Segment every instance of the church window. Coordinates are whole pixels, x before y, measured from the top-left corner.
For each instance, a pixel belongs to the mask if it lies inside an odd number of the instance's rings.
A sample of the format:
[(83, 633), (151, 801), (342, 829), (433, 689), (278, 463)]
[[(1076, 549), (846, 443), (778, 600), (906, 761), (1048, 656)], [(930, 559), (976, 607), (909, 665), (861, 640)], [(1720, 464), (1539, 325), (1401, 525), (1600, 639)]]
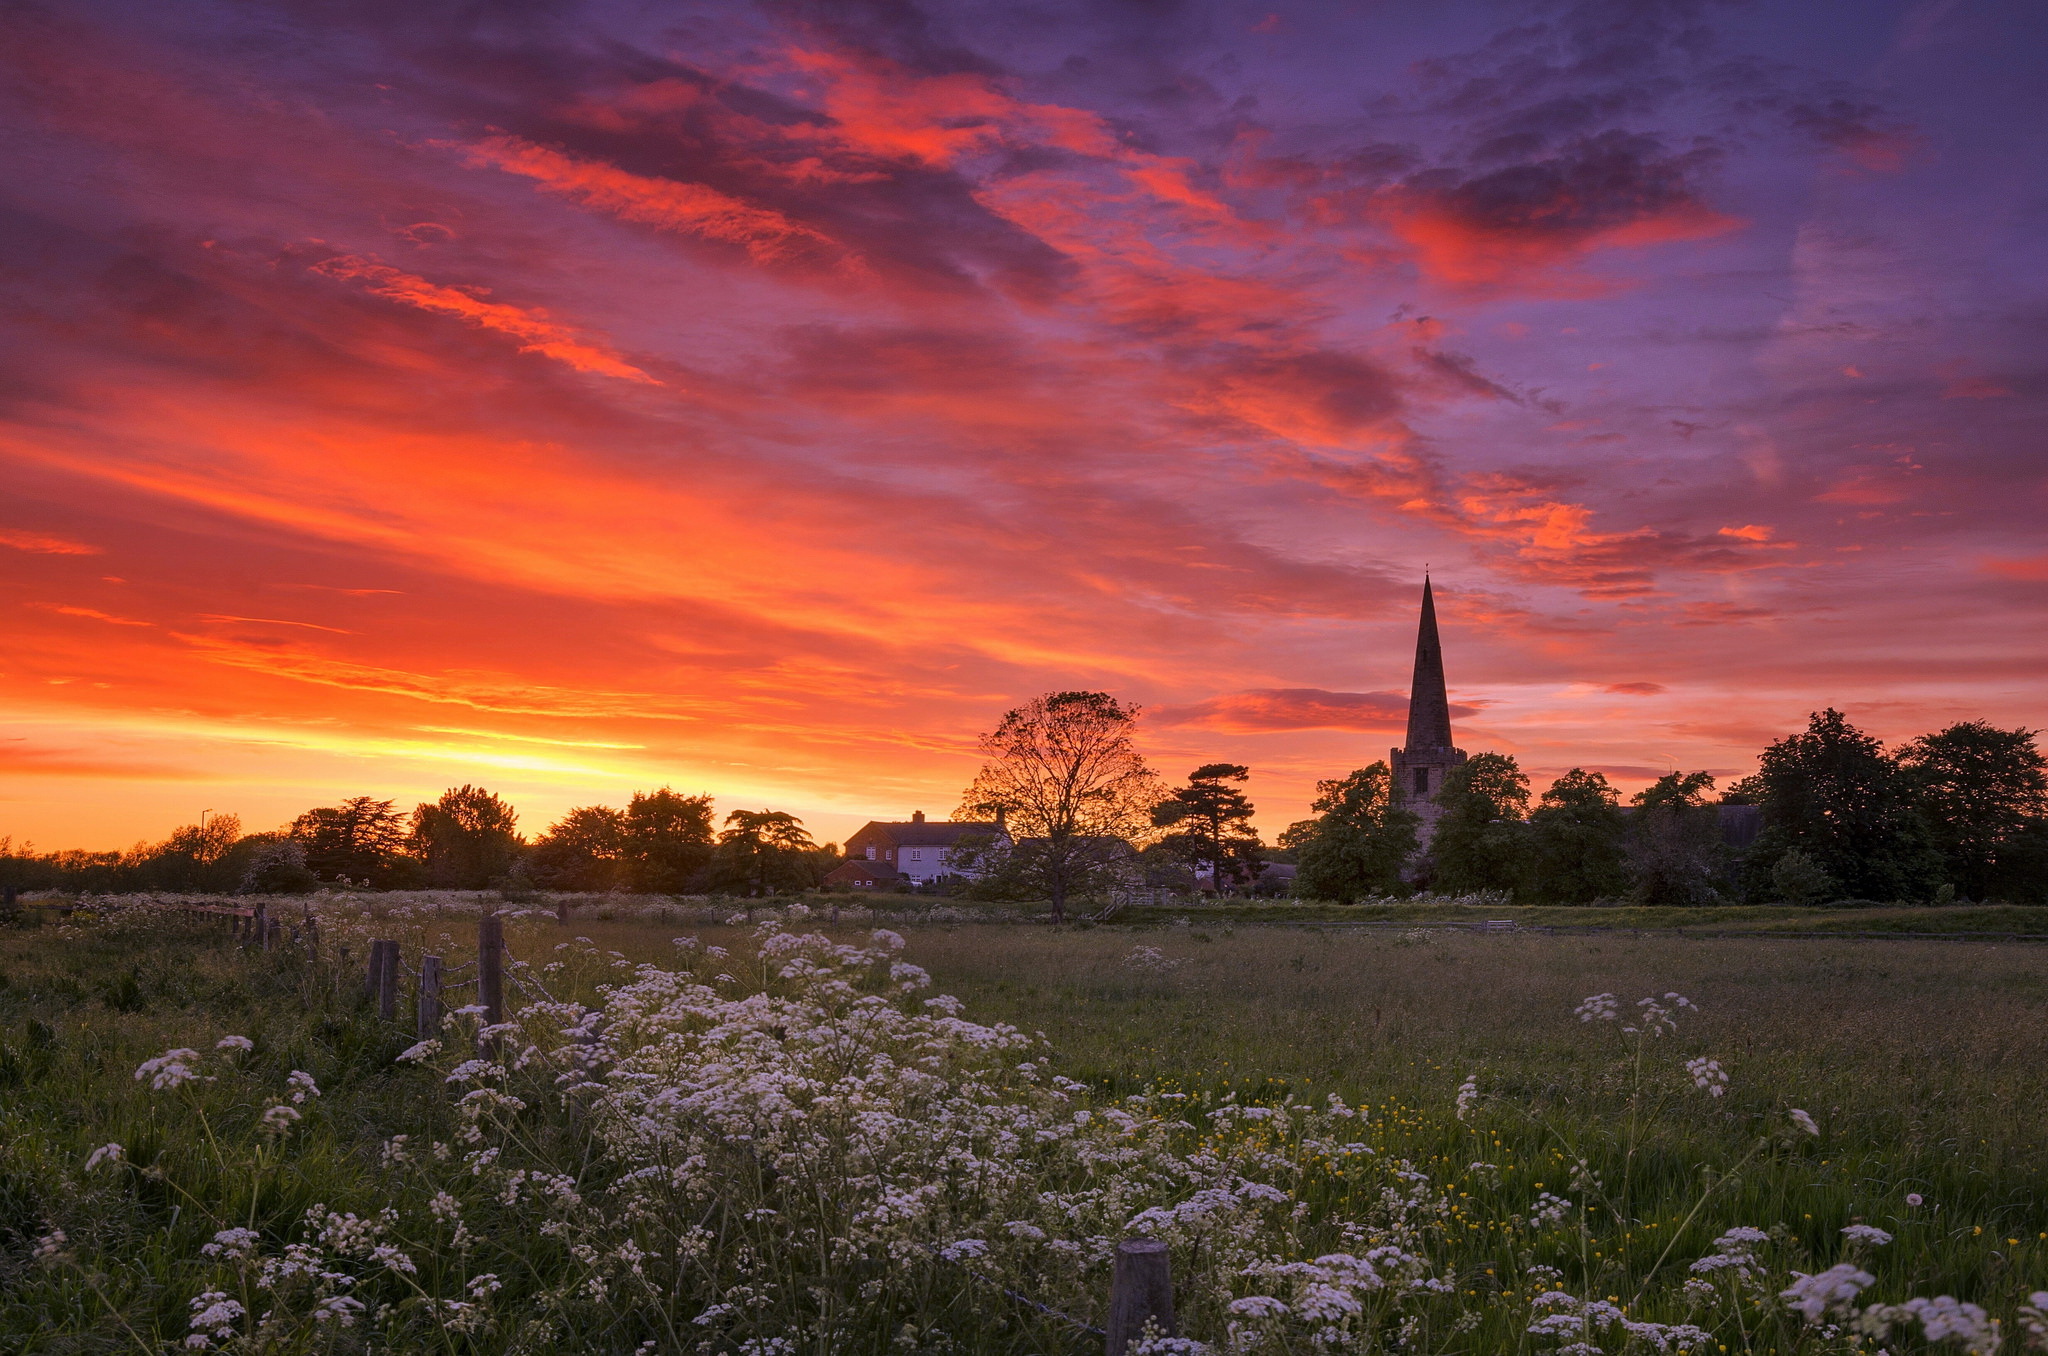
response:
[(1427, 794), (1429, 789), (1429, 774), (1427, 768), (1418, 768), (1415, 772), (1415, 791), (1419, 794)]

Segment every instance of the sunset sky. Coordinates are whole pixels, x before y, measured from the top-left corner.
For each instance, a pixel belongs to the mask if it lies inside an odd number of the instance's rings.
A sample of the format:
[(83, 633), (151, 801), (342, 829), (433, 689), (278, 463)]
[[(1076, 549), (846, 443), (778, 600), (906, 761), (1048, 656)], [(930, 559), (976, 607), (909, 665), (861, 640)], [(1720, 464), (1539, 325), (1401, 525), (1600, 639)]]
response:
[(2048, 725), (2048, 79), (2048, 10), (2030, 0), (1588, 3), (783, 0), (777, 3), (54, 3), (11, 9), (0, 53), (0, 833), (47, 848), (123, 846), (221, 810), (260, 830), (352, 793), (414, 801), (470, 781), (506, 794), (536, 834), (565, 809), (661, 785), (801, 814), (823, 840), (874, 818), (950, 812), (1002, 710), (1045, 690), (1097, 687), (1144, 705), (1144, 747), (1169, 777), (1216, 758), (1246, 763), (1268, 832), (1304, 815), (1314, 782), (1378, 759), (1400, 737), (1423, 566), (1434, 575), (1460, 746), (1513, 752), (1538, 782), (1583, 764), (1633, 789), (1672, 767), (1745, 775), (1758, 748), (1830, 703), (1889, 740), (1969, 717)]

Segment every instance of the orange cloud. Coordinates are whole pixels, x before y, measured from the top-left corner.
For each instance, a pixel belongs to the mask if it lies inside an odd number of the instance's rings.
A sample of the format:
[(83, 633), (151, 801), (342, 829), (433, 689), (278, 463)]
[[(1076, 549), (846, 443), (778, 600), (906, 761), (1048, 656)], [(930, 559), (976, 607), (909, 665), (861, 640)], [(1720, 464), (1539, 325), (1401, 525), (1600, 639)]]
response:
[(314, 271), (338, 280), (364, 282), (373, 294), (432, 313), (454, 317), (474, 327), (505, 333), (522, 341), (522, 351), (541, 353), (579, 371), (658, 386), (657, 379), (573, 330), (549, 320), (543, 312), (525, 310), (508, 304), (488, 302), (459, 289), (440, 286), (391, 267), (343, 254), (312, 265)]
[(673, 232), (738, 245), (755, 261), (765, 263), (809, 255), (824, 255), (851, 269), (857, 262), (826, 235), (769, 208), (745, 202), (702, 184), (636, 175), (609, 164), (580, 159), (509, 136), (490, 137), (468, 148), (470, 162), (532, 179), (547, 191), (619, 218)]
[(30, 553), (65, 555), (90, 555), (103, 554), (103, 548), (41, 533), (15, 530), (0, 530), (0, 546)]

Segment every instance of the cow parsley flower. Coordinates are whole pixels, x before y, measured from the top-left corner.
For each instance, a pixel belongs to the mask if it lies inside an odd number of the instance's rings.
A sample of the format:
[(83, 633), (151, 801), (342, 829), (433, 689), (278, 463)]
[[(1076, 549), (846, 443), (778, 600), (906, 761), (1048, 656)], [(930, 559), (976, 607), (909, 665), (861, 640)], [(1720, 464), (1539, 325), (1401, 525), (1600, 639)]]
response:
[(239, 1261), (251, 1256), (261, 1236), (253, 1229), (237, 1227), (218, 1231), (212, 1241), (202, 1246), (200, 1250), (202, 1255), (220, 1258), (227, 1261)]
[(302, 1104), (321, 1095), (312, 1075), (302, 1070), (294, 1070), (288, 1076), (286, 1083), (288, 1088), (292, 1089), (291, 1101), (296, 1104)]
[(1470, 1075), (1459, 1087), (1456, 1099), (1456, 1117), (1461, 1121), (1468, 1119), (1468, 1115), (1479, 1099), (1480, 1093), (1476, 1075)]
[(1610, 1021), (1617, 1019), (1619, 1007), (1617, 996), (1611, 992), (1589, 996), (1575, 1009), (1575, 1013), (1583, 1024), (1597, 1020)]
[(135, 1071), (134, 1078), (139, 1081), (148, 1077), (153, 1090), (161, 1091), (178, 1087), (188, 1083), (201, 1080), (202, 1076), (191, 1065), (200, 1058), (198, 1051), (188, 1048), (175, 1048), (142, 1063)]
[(1817, 1137), (1820, 1133), (1820, 1129), (1812, 1116), (1804, 1110), (1795, 1108), (1789, 1111), (1790, 1117), (1798, 1128), (1810, 1135)]
[(1702, 1057), (1686, 1061), (1685, 1068), (1697, 1087), (1707, 1092), (1710, 1096), (1718, 1098), (1724, 1095), (1729, 1078), (1718, 1061)]
[(250, 1038), (239, 1035), (228, 1035), (216, 1042), (216, 1050), (245, 1053), (253, 1050), (255, 1044)]
[(292, 1106), (284, 1104), (274, 1104), (265, 1110), (259, 1121), (259, 1129), (264, 1133), (270, 1135), (282, 1135), (288, 1132), (294, 1123), (301, 1119), (301, 1113)]
[(103, 1164), (117, 1164), (123, 1159), (124, 1151), (123, 1146), (117, 1143), (108, 1143), (94, 1150), (88, 1157), (84, 1166), (85, 1172), (90, 1172)]
[(1848, 1263), (1841, 1263), (1819, 1274), (1794, 1273), (1794, 1284), (1780, 1292), (1780, 1297), (1812, 1323), (1820, 1322), (1828, 1313), (1847, 1313), (1861, 1290), (1874, 1282), (1874, 1276)]
[(1877, 1246), (1886, 1245), (1893, 1241), (1893, 1235), (1877, 1227), (1860, 1224), (1852, 1224), (1843, 1228), (1841, 1232), (1850, 1243)]

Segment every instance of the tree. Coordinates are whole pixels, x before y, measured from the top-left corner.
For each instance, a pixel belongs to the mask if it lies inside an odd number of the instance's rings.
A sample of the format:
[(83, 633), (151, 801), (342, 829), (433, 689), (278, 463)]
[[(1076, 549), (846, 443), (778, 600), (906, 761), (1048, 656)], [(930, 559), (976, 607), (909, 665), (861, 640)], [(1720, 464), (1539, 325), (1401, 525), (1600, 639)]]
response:
[(629, 888), (646, 893), (682, 893), (696, 883), (709, 866), (714, 848), (712, 797), (708, 795), (682, 796), (666, 786), (653, 793), (635, 793), (625, 813), (623, 851)]
[(1628, 850), (1633, 881), (1632, 896), (1637, 902), (1654, 905), (1693, 906), (1720, 902), (1721, 896), (1715, 884), (1721, 859), (1718, 809), (1707, 801), (1706, 794), (1714, 789), (1715, 779), (1704, 771), (1684, 773), (1674, 770), (1631, 799), (1636, 810), (1629, 825)]
[(1530, 817), (1528, 866), (1531, 894), (1541, 901), (1563, 904), (1584, 904), (1620, 896), (1628, 887), (1625, 816), (1619, 807), (1619, 796), (1601, 773), (1574, 768), (1553, 782)]
[(1941, 862), (1919, 808), (1916, 780), (1875, 739), (1852, 725), (1833, 708), (1812, 715), (1808, 729), (1771, 744), (1760, 757), (1762, 831), (1751, 857), (1752, 878), (1769, 871), (1784, 852), (1799, 847), (1852, 898), (1886, 901), (1929, 897), (1939, 880)]
[(817, 847), (799, 819), (785, 812), (735, 810), (726, 817), (727, 828), (720, 834), (714, 859), (713, 878), (718, 886), (758, 897), (782, 889), (801, 889), (815, 883), (809, 862)]
[(1019, 878), (1044, 891), (1056, 922), (1064, 920), (1067, 900), (1101, 885), (1129, 867), (1132, 845), (1149, 836), (1151, 808), (1161, 799), (1159, 783), (1134, 746), (1132, 736), (1138, 712), (1106, 693), (1069, 691), (1048, 694), (1006, 713), (997, 728), (978, 743), (986, 762), (962, 795), (961, 818), (1001, 817), (1019, 841), (1009, 856)]
[(2010, 872), (2015, 847), (2029, 828), (2048, 817), (2048, 760), (2034, 741), (2038, 732), (2020, 728), (2006, 731), (1980, 720), (1959, 723), (1912, 741), (1900, 751), (1899, 760), (1917, 794), (1936, 849), (1943, 854), (1948, 878), (1970, 899), (1990, 898)]
[(1524, 820), (1528, 810), (1529, 783), (1512, 756), (1482, 751), (1450, 769), (1437, 799), (1440, 811), (1430, 843), (1430, 883), (1433, 889), (1452, 894), (1516, 890), (1526, 876), (1528, 845)]
[(319, 885), (319, 878), (308, 864), (306, 846), (297, 837), (284, 835), (265, 835), (252, 849), (239, 883), (240, 892), (255, 894), (290, 894), (311, 892)]
[(1825, 870), (1798, 848), (1791, 848), (1781, 855), (1772, 870), (1771, 879), (1778, 894), (1786, 903), (1802, 906), (1824, 903), (1837, 894), (1838, 886)]
[(1416, 850), (1418, 816), (1393, 801), (1391, 769), (1382, 760), (1340, 779), (1320, 781), (1312, 807), (1320, 817), (1292, 825), (1282, 837), (1282, 845), (1298, 851), (1297, 894), (1349, 905), (1366, 896), (1396, 894), (1403, 890), (1401, 871)]
[(405, 823), (392, 801), (360, 796), (345, 800), (338, 805), (313, 809), (301, 814), (292, 824), (288, 835), (303, 846), (303, 865), (321, 879), (346, 880), (359, 884), (383, 884), (388, 880), (405, 845)]
[(626, 814), (614, 808), (603, 806), (573, 808), (532, 845), (524, 862), (529, 876), (543, 888), (566, 891), (599, 892), (618, 888), (623, 883), (625, 870)]
[(508, 877), (523, 841), (516, 832), (517, 812), (499, 797), (480, 787), (466, 784), (446, 791), (435, 804), (419, 804), (412, 815), (409, 845), (411, 852), (424, 864), (428, 883), (438, 888), (483, 889)]
[(195, 824), (176, 828), (162, 843), (138, 846), (128, 860), (130, 888), (225, 892), (233, 889), (240, 878), (244, 853), (235, 852), (242, 836), (239, 818), (232, 814), (219, 814)]
[(1247, 781), (1250, 770), (1242, 765), (1213, 762), (1190, 772), (1187, 786), (1174, 791), (1151, 809), (1152, 826), (1175, 829), (1160, 841), (1167, 851), (1194, 869), (1207, 868), (1218, 894), (1224, 893), (1256, 880), (1262, 862), (1260, 838), (1250, 824), (1255, 809), (1244, 793), (1229, 783)]

